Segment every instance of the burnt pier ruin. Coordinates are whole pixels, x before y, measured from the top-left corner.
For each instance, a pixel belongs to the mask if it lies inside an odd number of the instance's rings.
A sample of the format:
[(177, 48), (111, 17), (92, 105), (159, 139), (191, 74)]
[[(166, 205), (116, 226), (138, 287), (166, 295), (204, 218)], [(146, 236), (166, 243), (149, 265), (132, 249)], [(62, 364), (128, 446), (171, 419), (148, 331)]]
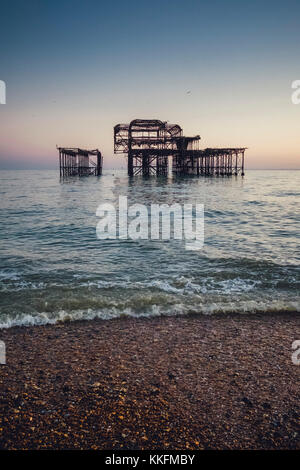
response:
[(169, 159), (172, 163), (172, 172), (178, 175), (219, 176), (244, 175), (244, 156), (246, 148), (212, 148), (200, 149), (200, 135), (190, 137), (184, 136), (182, 128), (177, 124), (172, 124), (158, 120), (148, 119), (136, 119), (127, 124), (117, 124), (114, 128), (114, 154), (128, 154), (128, 176), (141, 175), (145, 176), (156, 175), (168, 175)]
[(98, 176), (102, 175), (103, 158), (100, 151), (98, 149), (92, 150), (88, 150), (77, 148), (70, 148), (58, 147), (59, 157), (60, 177), (79, 176), (87, 176), (91, 175)]

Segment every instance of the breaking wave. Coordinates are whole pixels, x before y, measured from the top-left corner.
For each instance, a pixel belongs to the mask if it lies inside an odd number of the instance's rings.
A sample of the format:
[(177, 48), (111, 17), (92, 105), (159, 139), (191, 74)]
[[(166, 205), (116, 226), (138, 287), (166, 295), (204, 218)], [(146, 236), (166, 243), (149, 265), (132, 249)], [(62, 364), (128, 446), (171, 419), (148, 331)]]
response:
[(1, 316), (0, 328), (8, 328), (18, 326), (27, 326), (55, 324), (62, 322), (89, 320), (99, 319), (104, 320), (108, 320), (125, 317), (142, 318), (148, 318), (160, 316), (175, 316), (198, 315), (224, 314), (235, 313), (243, 314), (252, 313), (262, 313), (266, 314), (290, 312), (291, 313), (300, 313), (300, 301), (273, 301), (268, 302), (251, 300), (253, 301), (248, 301), (221, 303), (203, 304), (193, 305), (181, 304), (173, 305), (171, 309), (163, 306), (154, 304), (143, 312), (137, 312), (129, 308), (121, 310), (116, 307), (112, 307), (107, 309), (96, 310), (92, 309), (68, 311), (64, 310), (60, 310), (56, 312), (38, 312), (30, 314), (19, 314), (15, 316), (11, 316), (7, 315)]

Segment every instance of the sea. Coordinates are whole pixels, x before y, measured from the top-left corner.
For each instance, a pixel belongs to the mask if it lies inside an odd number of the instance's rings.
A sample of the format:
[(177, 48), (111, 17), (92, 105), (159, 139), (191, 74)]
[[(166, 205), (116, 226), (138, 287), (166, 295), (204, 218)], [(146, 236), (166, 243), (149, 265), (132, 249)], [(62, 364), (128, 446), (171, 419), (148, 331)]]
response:
[[(124, 170), (105, 170), (102, 176), (60, 178), (58, 171), (0, 171), (0, 329), (20, 325), (39, 325), (98, 318), (108, 320), (120, 317), (148, 317), (163, 316), (262, 313), (288, 312), (292, 315), (300, 311), (299, 292), (299, 221), (300, 171), (247, 170), (244, 177), (180, 177), (170, 175), (166, 177), (129, 178)], [(143, 239), (121, 238), (99, 239), (96, 229), (99, 219), (98, 206), (104, 204), (117, 205), (120, 196), (127, 197), (128, 205), (141, 204), (148, 208), (153, 204), (204, 205), (204, 243), (198, 250), (189, 250), (183, 239)]]

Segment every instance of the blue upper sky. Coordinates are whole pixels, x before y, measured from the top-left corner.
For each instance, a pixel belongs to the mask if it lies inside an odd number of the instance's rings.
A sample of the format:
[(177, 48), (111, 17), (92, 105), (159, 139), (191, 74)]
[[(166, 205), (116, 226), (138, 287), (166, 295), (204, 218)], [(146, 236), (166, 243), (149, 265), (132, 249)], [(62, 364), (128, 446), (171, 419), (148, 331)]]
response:
[(158, 118), (180, 123), (186, 134), (201, 134), (204, 146), (249, 146), (248, 167), (299, 167), (300, 106), (293, 105), (290, 98), (292, 81), (300, 78), (300, 1), (251, 1), (155, 1), (103, 2), (94, 0), (28, 1), (1, 0), (0, 56), (0, 79), (7, 83), (7, 105), (0, 105), (0, 159), (2, 168), (17, 167), (55, 167), (57, 158), (55, 144), (64, 145), (102, 148), (108, 167), (120, 164), (112, 152), (112, 125), (139, 117)]

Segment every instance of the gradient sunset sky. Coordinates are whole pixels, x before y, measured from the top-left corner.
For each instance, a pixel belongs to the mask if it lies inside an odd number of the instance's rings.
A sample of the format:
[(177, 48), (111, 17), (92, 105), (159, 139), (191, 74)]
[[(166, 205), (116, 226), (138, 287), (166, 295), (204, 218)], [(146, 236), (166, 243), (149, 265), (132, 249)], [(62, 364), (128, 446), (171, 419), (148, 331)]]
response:
[(7, 83), (7, 105), (0, 105), (0, 168), (57, 168), (56, 145), (89, 148), (100, 148), (104, 156), (106, 168), (126, 166), (125, 158), (113, 156), (113, 126), (120, 122), (128, 122), (135, 118), (155, 118), (181, 124), (186, 135), (201, 134), (203, 147), (247, 146), (246, 168), (300, 168), (300, 105), (291, 104), (292, 82), (300, 78), (300, 1), (162, 1), (149, 1), (39, 0), (15, 1), (1, 0), (0, 59), (0, 79)]

